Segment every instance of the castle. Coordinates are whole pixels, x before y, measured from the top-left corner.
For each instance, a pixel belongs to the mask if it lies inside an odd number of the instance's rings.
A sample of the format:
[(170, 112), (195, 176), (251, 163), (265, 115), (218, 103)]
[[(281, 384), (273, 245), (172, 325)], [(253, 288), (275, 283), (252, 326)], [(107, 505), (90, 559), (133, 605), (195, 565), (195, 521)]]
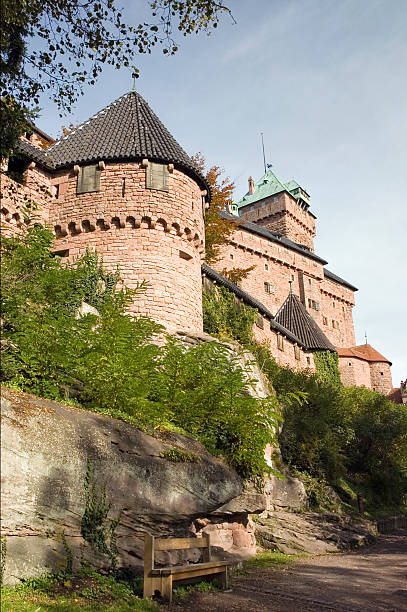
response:
[[(257, 183), (250, 176), (248, 194), (221, 214), (237, 225), (212, 268), (204, 262), (205, 245), (204, 217), (211, 200), (211, 191), (206, 179), (138, 93), (132, 90), (56, 141), (35, 126), (20, 141), (18, 153), (3, 162), (1, 215), (3, 232), (18, 233), (24, 224), (24, 208), (29, 201), (38, 204), (38, 216), (55, 231), (54, 254), (71, 261), (85, 253), (88, 247), (102, 254), (105, 268), (113, 271), (119, 264), (123, 281), (130, 287), (145, 279), (149, 288), (131, 307), (131, 313), (147, 315), (165, 325), (171, 334), (177, 331), (202, 332), (202, 281), (209, 292), (217, 285), (226, 286), (240, 301), (258, 309), (258, 318), (253, 330), (256, 341), (267, 342), (277, 362), (288, 367), (315, 370), (314, 354), (319, 351), (338, 352), (341, 378), (345, 385), (363, 385), (386, 394), (392, 389), (390, 362), (369, 345), (356, 346), (352, 312), (356, 287), (327, 269), (325, 260), (314, 253), (315, 217), (311, 211), (309, 194), (295, 180), (283, 184), (270, 169)], [(253, 270), (237, 286), (222, 274), (225, 269), (253, 267)], [(24, 177), (22, 183), (14, 180), (16, 176)]]

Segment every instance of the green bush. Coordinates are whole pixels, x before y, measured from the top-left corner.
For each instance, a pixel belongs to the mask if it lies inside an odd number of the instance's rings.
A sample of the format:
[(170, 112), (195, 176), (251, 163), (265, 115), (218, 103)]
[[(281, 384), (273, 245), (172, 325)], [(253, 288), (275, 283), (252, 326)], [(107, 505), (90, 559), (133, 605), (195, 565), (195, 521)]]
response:
[(243, 475), (260, 474), (267, 468), (264, 458), (264, 449), (266, 444), (275, 442), (275, 436), (278, 420), (278, 404), (275, 398), (271, 396), (263, 400), (258, 399), (249, 394), (254, 382), (240, 363), (237, 355), (231, 352), (230, 348), (217, 342), (203, 343), (186, 350), (183, 346), (170, 339), (164, 349), (156, 379), (156, 391), (154, 398), (165, 410), (168, 419), (177, 426), (188, 432), (201, 441), (209, 451), (215, 454), (225, 453), (230, 461)]
[(253, 326), (257, 320), (258, 314), (257, 310), (237, 301), (234, 295), (224, 287), (215, 287), (213, 292), (203, 291), (203, 319), (204, 331), (209, 334), (223, 338), (229, 338), (237, 341), (244, 345), (251, 343), (253, 338)]
[[(283, 424), (278, 437), (283, 460), (303, 474), (315, 499), (321, 498), (322, 492), (314, 486), (316, 482), (326, 482), (343, 494), (340, 482), (351, 481), (356, 484), (373, 506), (387, 505), (394, 507), (402, 507), (407, 493), (407, 407), (393, 403), (380, 393), (359, 387), (345, 388), (337, 381), (334, 359), (321, 359), (316, 374), (297, 372), (278, 366), (266, 347), (253, 348), (260, 367), (272, 383), (283, 408)], [(290, 391), (299, 397), (297, 402), (289, 395)]]
[[(146, 288), (142, 282), (134, 291), (118, 289), (119, 273), (107, 274), (95, 253), (88, 253), (71, 265), (62, 266), (60, 258), (51, 256), (52, 233), (37, 225), (21, 239), (4, 238), (2, 263), (3, 281), (2, 309), (3, 313), (2, 381), (11, 386), (55, 400), (72, 399), (85, 408), (124, 419), (144, 429), (163, 428), (181, 429), (201, 440), (212, 453), (225, 455), (243, 475), (260, 474), (267, 468), (264, 458), (264, 445), (273, 442), (278, 405), (274, 397), (259, 401), (250, 395), (251, 380), (246, 370), (228, 348), (216, 342), (203, 343), (188, 350), (171, 338), (163, 345), (155, 340), (164, 329), (151, 319), (126, 315), (126, 307)], [(78, 309), (83, 300), (97, 307), (99, 315), (78, 316)]]

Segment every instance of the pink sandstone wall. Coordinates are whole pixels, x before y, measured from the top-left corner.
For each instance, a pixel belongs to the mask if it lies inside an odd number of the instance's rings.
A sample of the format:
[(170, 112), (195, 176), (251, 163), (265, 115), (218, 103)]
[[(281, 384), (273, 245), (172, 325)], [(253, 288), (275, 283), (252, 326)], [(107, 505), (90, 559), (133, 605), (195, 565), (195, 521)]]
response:
[(266, 345), (272, 355), (278, 364), (283, 367), (288, 367), (293, 370), (309, 370), (315, 373), (315, 366), (313, 354), (309, 352), (305, 352), (299, 347), (299, 359), (297, 359), (294, 343), (282, 336), (283, 340), (279, 345), (277, 339), (278, 335), (274, 330), (270, 328), (270, 323), (265, 317), (263, 330), (255, 324), (253, 328), (253, 333), (255, 342)]
[(321, 307), (320, 326), (323, 331), (334, 345), (338, 347), (351, 347), (356, 345), (352, 310), (355, 304), (354, 293), (351, 289), (339, 284), (325, 277), (320, 286), (320, 303)]
[(364, 386), (369, 389), (372, 388), (371, 383), (371, 376), (369, 363), (361, 359), (350, 357), (339, 357), (339, 361), (338, 365), (342, 383), (347, 387), (354, 386)]
[[(219, 260), (211, 265), (220, 272), (224, 269), (256, 267), (240, 284), (243, 289), (260, 301), (275, 315), (284, 302), (289, 292), (289, 280), (293, 280), (293, 291), (303, 302), (307, 310), (332, 343), (336, 346), (346, 347), (355, 345), (354, 327), (352, 313), (354, 302), (353, 291), (325, 278), (322, 264), (288, 248), (271, 242), (264, 238), (237, 228), (233, 233), (229, 242), (221, 248)], [(275, 289), (272, 294), (266, 292), (264, 283), (271, 283)], [(309, 300), (319, 302), (319, 310), (315, 310)]]
[(50, 212), (50, 221), (56, 232), (55, 251), (69, 250), (68, 258), (72, 260), (85, 253), (87, 247), (97, 250), (102, 255), (105, 267), (111, 271), (120, 266), (121, 274), (127, 286), (134, 287), (138, 281), (146, 280), (149, 284), (147, 292), (131, 306), (131, 312), (147, 315), (164, 324), (170, 332), (175, 329), (202, 330), (201, 261), (204, 250), (204, 225), (202, 211), (202, 193), (196, 182), (182, 172), (175, 169), (169, 176), (169, 192), (146, 189), (146, 169), (134, 162), (120, 163), (107, 163), (101, 174), (101, 191), (76, 195), (77, 178), (73, 171), (59, 172), (52, 181), (54, 185), (58, 185), (58, 198), (53, 201)]
[(284, 192), (279, 194), (240, 208), (239, 214), (243, 219), (257, 223), (294, 241), (308, 247), (312, 252), (314, 248), (313, 239), (316, 234), (314, 217), (306, 210), (299, 206), (296, 199)]
[(3, 172), (0, 177), (1, 185), (0, 201), (1, 215), (1, 228), (4, 235), (12, 235), (18, 233), (22, 227), (26, 225), (24, 220), (25, 214), (25, 210), (34, 203), (38, 208), (33, 211), (33, 218), (38, 221), (44, 223), (48, 223), (48, 218), (49, 208), (53, 199), (50, 178), (49, 174), (37, 166), (36, 167), (27, 169), (24, 174), (25, 180), (25, 185), (16, 182)]
[(382, 393), (386, 395), (392, 390), (393, 386), (390, 365), (386, 362), (376, 362), (370, 363), (371, 383), (371, 388)]

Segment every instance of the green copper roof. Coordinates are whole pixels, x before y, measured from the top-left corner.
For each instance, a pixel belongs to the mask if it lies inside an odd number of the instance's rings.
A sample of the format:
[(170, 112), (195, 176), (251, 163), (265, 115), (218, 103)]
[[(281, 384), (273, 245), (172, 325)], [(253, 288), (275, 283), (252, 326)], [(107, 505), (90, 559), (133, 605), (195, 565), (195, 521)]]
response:
[(235, 205), (238, 209), (281, 192), (286, 191), (288, 192), (297, 199), (301, 198), (307, 204), (309, 204), (309, 196), (305, 190), (294, 180), (284, 183), (270, 170), (268, 170), (255, 185), (254, 192), (250, 195), (248, 191)]

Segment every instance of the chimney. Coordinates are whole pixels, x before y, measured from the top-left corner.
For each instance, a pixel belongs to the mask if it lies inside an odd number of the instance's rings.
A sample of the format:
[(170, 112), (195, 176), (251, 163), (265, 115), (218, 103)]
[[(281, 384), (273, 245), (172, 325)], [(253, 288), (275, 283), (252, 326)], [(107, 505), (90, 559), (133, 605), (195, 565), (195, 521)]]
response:
[(255, 188), (255, 184), (254, 180), (252, 176), (250, 176), (248, 180), (249, 188), (249, 193), (250, 195), (254, 193)]

